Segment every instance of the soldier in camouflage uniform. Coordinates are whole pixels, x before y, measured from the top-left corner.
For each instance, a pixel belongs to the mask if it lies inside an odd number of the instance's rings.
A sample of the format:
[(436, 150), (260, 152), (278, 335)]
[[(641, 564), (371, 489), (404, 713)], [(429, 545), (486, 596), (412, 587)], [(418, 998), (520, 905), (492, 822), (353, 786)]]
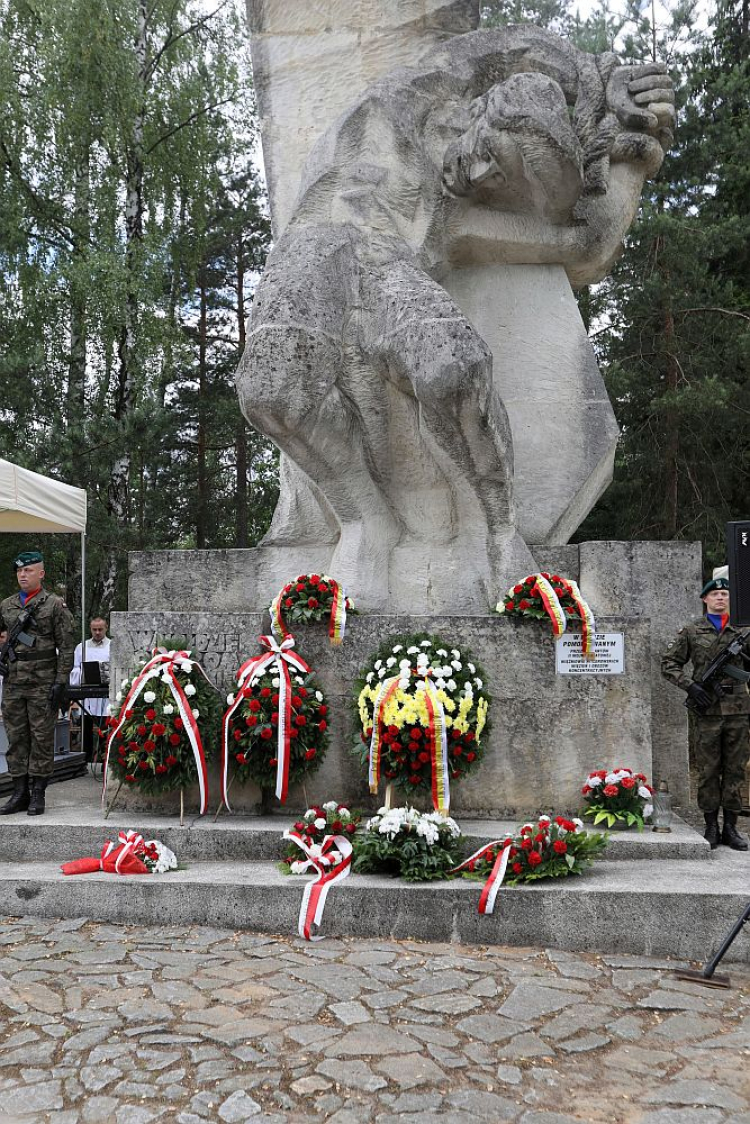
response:
[[(750, 751), (748, 723), (750, 700), (747, 684), (727, 676), (720, 682), (721, 698), (696, 681), (711, 662), (740, 633), (729, 624), (729, 584), (727, 578), (719, 577), (707, 582), (700, 595), (706, 607), (706, 615), (684, 627), (662, 657), (661, 668), (663, 676), (681, 688), (701, 706), (706, 708), (706, 714), (695, 714), (695, 758), (699, 773), (697, 801), (706, 822), (705, 837), (713, 849), (722, 843), (735, 850), (746, 851), (749, 845), (736, 828), (737, 814), (742, 808), (742, 787)], [(744, 652), (731, 663), (743, 671), (747, 671)], [(723, 831), (719, 831), (718, 812), (723, 807)], [(688, 663), (692, 663), (692, 678), (684, 670)]]
[(42, 555), (34, 551), (20, 554), (14, 561), (20, 592), (0, 602), (0, 629), (11, 631), (22, 609), (27, 608), (33, 616), (24, 629), (25, 638), (16, 639), (8, 673), (3, 682), (2, 712), (8, 739), (7, 765), (14, 782), (12, 797), (0, 810), (1, 815), (27, 810), (28, 815), (44, 814), (46, 782), (53, 771), (55, 724), (59, 708), (64, 705), (68, 678), (72, 666), (75, 640), (73, 618), (62, 600), (43, 588), (44, 566)]

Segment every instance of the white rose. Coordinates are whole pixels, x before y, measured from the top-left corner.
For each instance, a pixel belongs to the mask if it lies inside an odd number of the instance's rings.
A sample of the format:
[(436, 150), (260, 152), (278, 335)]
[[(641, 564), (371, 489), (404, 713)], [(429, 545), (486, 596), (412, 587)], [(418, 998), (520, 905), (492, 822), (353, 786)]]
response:
[(327, 827), (327, 822), (325, 818), (319, 817), (314, 821), (314, 827), (319, 830), (323, 830)]
[(170, 704), (165, 704), (162, 709), (164, 715), (168, 716), (174, 713), (174, 707)]
[(196, 694), (196, 687), (191, 683), (187, 683), (184, 688), (184, 692), (187, 697), (191, 697)]
[[(226, 696), (226, 701), (229, 706), (233, 705), (235, 701), (235, 696), (234, 694), (230, 694)], [(166, 706), (165, 708), (164, 707), (166, 713)]]
[(149, 690), (144, 693), (143, 697), (145, 703), (150, 704), (154, 702), (156, 697), (154, 692)]

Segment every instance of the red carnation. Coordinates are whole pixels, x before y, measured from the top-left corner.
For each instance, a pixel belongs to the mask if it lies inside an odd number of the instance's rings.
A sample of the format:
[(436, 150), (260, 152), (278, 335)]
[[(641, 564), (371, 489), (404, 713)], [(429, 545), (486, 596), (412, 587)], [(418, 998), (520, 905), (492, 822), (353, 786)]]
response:
[(176, 730), (182, 730), (184, 726), (183, 720), (179, 716), (174, 719), (174, 726)]
[(246, 716), (245, 721), (246, 725), (250, 727), (256, 726), (258, 722), (258, 718), (256, 714), (253, 714)]
[(139, 736), (144, 737), (147, 732), (147, 727), (144, 725), (139, 725), (137, 728), (137, 732)]
[(124, 777), (126, 782), (130, 783), (134, 783), (136, 779), (134, 775), (130, 774), (129, 774)]
[(528, 837), (523, 837), (521, 844), (521, 849), (528, 852), (532, 850), (533, 845), (532, 840)]
[(143, 771), (147, 770), (149, 767), (149, 765), (147, 761), (140, 761), (138, 764), (138, 768)]
[(145, 718), (149, 721), (153, 721), (156, 717), (156, 711), (152, 708), (151, 708), (145, 712)]
[(603, 794), (608, 797), (616, 797), (619, 793), (618, 786), (610, 784), (604, 786), (603, 790)]
[(545, 832), (540, 832), (533, 837), (535, 842), (543, 843), (546, 838)]
[(524, 610), (530, 608), (530, 603), (525, 599), (521, 599), (519, 602), (518, 607), (520, 610)]
[(299, 821), (293, 825), (295, 830), (301, 833), (305, 830), (305, 825), (303, 822)]
[(476, 753), (472, 752), (470, 752), (466, 754), (466, 758), (467, 762), (473, 762), (476, 758)]
[(156, 767), (156, 774), (162, 775), (167, 772), (166, 766), (162, 764), (158, 764)]
[(296, 591), (298, 592), (302, 592), (305, 590), (305, 586), (304, 582), (301, 582), (296, 585)]
[(420, 776), (414, 774), (409, 777), (409, 782), (414, 785), (419, 784), (420, 782)]
[(306, 717), (303, 715), (298, 715), (295, 719), (295, 723), (297, 727), (302, 727), (306, 725)]
[(451, 751), (451, 756), (456, 757), (460, 757), (463, 751), (461, 746), (455, 746)]
[(514, 606), (514, 601), (510, 600), (506, 602), (504, 606), (507, 611), (513, 610)]
[(346, 824), (345, 831), (349, 834), (354, 834), (356, 831), (356, 824), (352, 823)]
[(297, 738), (298, 734), (298, 730), (293, 727), (289, 730), (289, 734), (290, 738)]
[[(322, 717), (326, 715), (327, 713), (327, 706), (325, 705), (321, 705), (318, 709), (318, 714)], [(398, 732), (397, 727), (396, 730)]]
[(271, 716), (271, 721), (272, 725), (278, 725), (279, 718), (279, 714), (277, 712), (273, 712)]
[(517, 594), (522, 593), (524, 588), (523, 584), (519, 584), (513, 587), (513, 593)]
[(292, 607), (293, 603), (293, 599), (291, 597), (287, 597), (284, 602), (285, 607), (289, 608)]
[(298, 695), (293, 695), (291, 701), (294, 708), (298, 709), (302, 704), (302, 698)]
[(166, 732), (166, 728), (163, 724), (159, 723), (155, 723), (152, 728), (152, 736), (157, 737), (163, 736)]
[(309, 597), (307, 603), (309, 608), (313, 609), (319, 607), (319, 602), (317, 598), (313, 597)]
[(558, 840), (553, 843), (553, 850), (558, 854), (565, 854), (567, 851), (567, 845), (563, 840)]
[(451, 732), (451, 737), (456, 740), (460, 739), (461, 738), (461, 734), (459, 730), (454, 728)]
[(421, 728), (417, 727), (413, 727), (410, 732), (410, 738), (416, 741), (420, 740), (423, 737)]
[(316, 584), (320, 582), (321, 578), (319, 574), (312, 574), (309, 579), (312, 584)]
[(168, 767), (173, 767), (178, 764), (178, 758), (173, 755), (169, 755), (165, 760), (165, 765)]
[[(128, 749), (137, 751), (139, 748), (138, 742), (134, 741), (130, 741), (128, 744)], [(120, 747), (120, 752), (124, 752), (124, 747)]]
[(235, 729), (233, 733), (234, 738), (236, 741), (240, 741), (242, 737), (242, 733), (241, 729)]
[(515, 874), (520, 875), (523, 871), (523, 865), (519, 862), (514, 862), (512, 865), (512, 869)]
[(145, 753), (152, 754), (156, 747), (156, 744), (153, 740), (149, 739), (143, 742), (143, 749)]
[(626, 776), (620, 782), (623, 788), (629, 790), (635, 787), (637, 783), (634, 777), (630, 776)]
[(180, 744), (181, 739), (179, 734), (174, 733), (169, 736), (169, 742), (172, 746), (176, 746)]
[(327, 723), (325, 720), (321, 720), (318, 724), (318, 729), (322, 732), (324, 732), (327, 728)]
[(590, 787), (586, 784), (582, 787), (581, 791), (582, 795), (586, 796), (587, 795), (592, 791)]
[(248, 704), (248, 708), (251, 712), (256, 713), (261, 710), (261, 703), (256, 699), (251, 699)]
[(319, 593), (324, 594), (328, 592), (329, 588), (324, 582), (321, 582), (318, 587)]
[(244, 753), (240, 752), (235, 755), (236, 757), (236, 761), (241, 764), (245, 764), (245, 757)]
[(336, 833), (340, 833), (343, 829), (343, 823), (339, 820), (335, 820), (331, 825), (331, 830)]
[(125, 711), (125, 716), (124, 714), (125, 719), (129, 720), (133, 718), (133, 710), (129, 709)]
[(428, 763), (430, 760), (430, 754), (424, 750), (423, 752), (419, 753), (418, 758), (419, 761), (424, 764)]
[(305, 752), (305, 759), (309, 761), (315, 758), (317, 752), (313, 747)]
[(269, 766), (276, 766), (278, 763), (278, 759), (275, 757), (273, 757), (269, 759)]
[(260, 696), (264, 698), (269, 698), (271, 694), (271, 690), (268, 686), (263, 686), (260, 691)]
[(531, 851), (527, 856), (529, 865), (533, 867), (538, 866), (542, 862), (542, 858), (541, 854), (535, 851)]
[(261, 737), (266, 740), (273, 738), (273, 730), (268, 726), (261, 729)]
[(273, 706), (277, 706), (279, 702), (279, 695), (280, 694), (276, 693), (271, 696), (271, 703)]

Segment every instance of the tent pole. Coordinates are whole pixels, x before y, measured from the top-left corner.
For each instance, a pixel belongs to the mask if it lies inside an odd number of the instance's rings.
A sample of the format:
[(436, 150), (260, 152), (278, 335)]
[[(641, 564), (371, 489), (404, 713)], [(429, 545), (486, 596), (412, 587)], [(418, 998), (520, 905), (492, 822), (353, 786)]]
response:
[(84, 531), (81, 535), (81, 636), (82, 656), (81, 658), (82, 666), (86, 658), (86, 607), (85, 603), (86, 587), (85, 573), (86, 571), (86, 536)]

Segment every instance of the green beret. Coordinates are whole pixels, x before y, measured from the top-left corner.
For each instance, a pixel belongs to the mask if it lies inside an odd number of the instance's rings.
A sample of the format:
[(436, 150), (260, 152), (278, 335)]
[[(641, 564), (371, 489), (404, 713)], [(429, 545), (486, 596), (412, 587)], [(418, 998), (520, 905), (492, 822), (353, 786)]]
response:
[(44, 562), (41, 552), (37, 551), (27, 551), (19, 554), (14, 560), (13, 564), (15, 569), (17, 570), (28, 565)]
[(709, 593), (715, 590), (729, 590), (729, 582), (727, 578), (721, 577), (713, 578), (706, 583), (701, 592), (700, 597), (703, 598)]

